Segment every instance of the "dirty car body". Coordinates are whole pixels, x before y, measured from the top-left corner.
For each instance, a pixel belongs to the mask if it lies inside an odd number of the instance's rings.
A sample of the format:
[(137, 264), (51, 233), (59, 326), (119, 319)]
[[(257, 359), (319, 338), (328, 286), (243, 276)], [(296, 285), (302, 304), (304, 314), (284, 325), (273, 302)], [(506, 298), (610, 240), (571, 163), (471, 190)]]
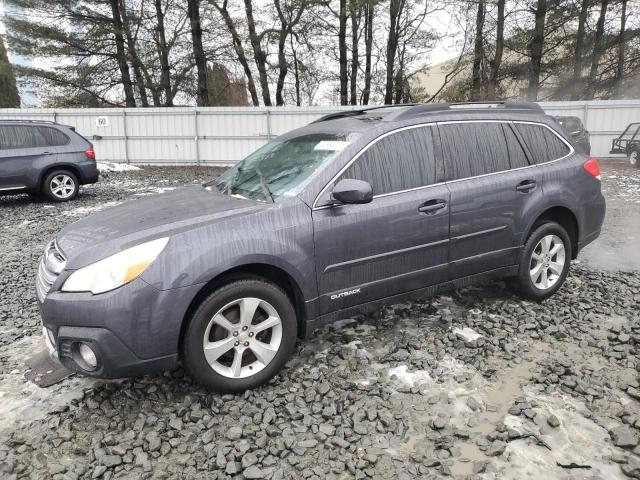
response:
[[(432, 106), (403, 106), (335, 114), (277, 138), (272, 159), (246, 160), (218, 180), (119, 205), (67, 226), (48, 244), (39, 269), (36, 289), (47, 341), (65, 367), (87, 375), (108, 378), (127, 377), (174, 368), (181, 360), (201, 383), (214, 390), (237, 391), (264, 383), (279, 370), (292, 350), (295, 340), (334, 320), (391, 303), (429, 295), (486, 278), (509, 277), (526, 286), (525, 294), (539, 301), (554, 292), (563, 281), (571, 258), (599, 235), (606, 208), (594, 162), (573, 148), (554, 120), (534, 105), (500, 104), (495, 108)], [(89, 278), (84, 272), (106, 259), (119, 258), (141, 245), (160, 252), (142, 267), (127, 264), (126, 283), (104, 290), (96, 280), (92, 291), (83, 291), (76, 277)], [(278, 164), (278, 146), (290, 142), (307, 155), (323, 153), (310, 170), (291, 163), (279, 173), (268, 169)], [(552, 273), (554, 263), (562, 246), (562, 272)], [(529, 268), (548, 269), (543, 277), (530, 277)], [(253, 304), (251, 318), (243, 324), (248, 304)], [(544, 250), (544, 241), (556, 243)]]

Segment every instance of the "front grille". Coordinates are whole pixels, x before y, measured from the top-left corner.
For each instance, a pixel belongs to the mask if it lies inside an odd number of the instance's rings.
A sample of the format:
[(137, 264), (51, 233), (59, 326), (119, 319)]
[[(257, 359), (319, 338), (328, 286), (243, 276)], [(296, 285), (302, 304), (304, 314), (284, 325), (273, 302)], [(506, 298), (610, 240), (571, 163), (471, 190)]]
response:
[(36, 293), (39, 301), (43, 302), (47, 294), (50, 290), (57, 277), (61, 273), (65, 266), (66, 262), (65, 258), (58, 248), (54, 239), (46, 247), (43, 255), (39, 263), (38, 271), (36, 281)]

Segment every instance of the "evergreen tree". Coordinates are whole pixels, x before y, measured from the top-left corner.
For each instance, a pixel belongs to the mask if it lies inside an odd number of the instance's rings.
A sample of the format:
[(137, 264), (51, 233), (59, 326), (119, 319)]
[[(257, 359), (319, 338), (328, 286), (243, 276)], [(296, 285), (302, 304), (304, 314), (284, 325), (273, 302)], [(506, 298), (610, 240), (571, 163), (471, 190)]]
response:
[(20, 108), (20, 97), (16, 85), (16, 81), (12, 66), (8, 59), (7, 53), (1, 35), (0, 38), (0, 108)]

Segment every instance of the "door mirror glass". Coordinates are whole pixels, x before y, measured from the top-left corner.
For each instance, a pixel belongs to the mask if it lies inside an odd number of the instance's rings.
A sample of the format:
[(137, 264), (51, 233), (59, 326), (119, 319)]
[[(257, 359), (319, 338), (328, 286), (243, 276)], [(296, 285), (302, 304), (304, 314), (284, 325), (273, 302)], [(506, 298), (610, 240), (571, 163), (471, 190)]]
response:
[(361, 204), (371, 202), (373, 198), (372, 186), (367, 182), (361, 180), (349, 179), (342, 179), (334, 187), (332, 191), (331, 197), (333, 201), (343, 204)]

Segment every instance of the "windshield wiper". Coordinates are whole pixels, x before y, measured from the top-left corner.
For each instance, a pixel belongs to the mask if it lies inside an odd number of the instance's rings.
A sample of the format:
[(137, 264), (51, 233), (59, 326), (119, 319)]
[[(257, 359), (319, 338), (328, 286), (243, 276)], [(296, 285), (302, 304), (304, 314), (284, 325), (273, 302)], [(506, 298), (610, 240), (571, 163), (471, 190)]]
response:
[(275, 201), (272, 193), (264, 176), (260, 170), (261, 169), (256, 169), (256, 172), (259, 177), (264, 196), (269, 199), (270, 199), (271, 203), (275, 203)]

